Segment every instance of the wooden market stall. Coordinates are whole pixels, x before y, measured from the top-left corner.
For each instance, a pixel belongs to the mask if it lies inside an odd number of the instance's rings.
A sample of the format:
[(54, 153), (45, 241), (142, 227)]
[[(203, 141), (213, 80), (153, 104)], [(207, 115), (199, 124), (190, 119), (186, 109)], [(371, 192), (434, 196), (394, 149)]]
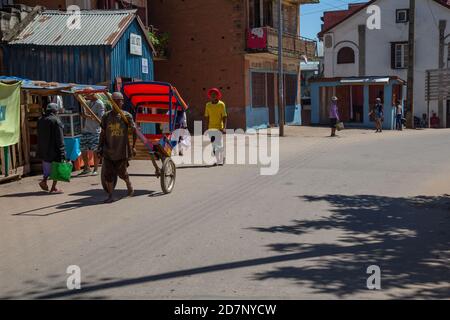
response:
[[(25, 175), (32, 174), (37, 174), (42, 172), (42, 165), (37, 153), (37, 122), (42, 115), (47, 104), (57, 97), (62, 102), (64, 97), (68, 97), (72, 96), (74, 91), (88, 87), (87, 85), (69, 84), (40, 81), (34, 81), (12, 77), (0, 77), (0, 81), (7, 83), (22, 82), (21, 86), (20, 109), (20, 140), (18, 144), (7, 147), (0, 148), (0, 183), (14, 179), (20, 178)], [(77, 139), (81, 133), (81, 116), (83, 110), (74, 98), (70, 99), (64, 98), (72, 104), (67, 108), (62, 107), (62, 112), (58, 114), (64, 124), (64, 131), (65, 139)], [(88, 86), (98, 89), (102, 89), (107, 90), (105, 86)]]
[[(21, 93), (20, 102), (20, 138), (18, 143), (4, 147), (0, 147), (0, 183), (19, 178), (29, 173), (30, 171), (29, 133), (28, 118), (28, 112), (26, 107), (23, 103), (25, 98), (22, 91)], [(18, 83), (16, 79), (0, 79), (0, 82), (8, 84)]]

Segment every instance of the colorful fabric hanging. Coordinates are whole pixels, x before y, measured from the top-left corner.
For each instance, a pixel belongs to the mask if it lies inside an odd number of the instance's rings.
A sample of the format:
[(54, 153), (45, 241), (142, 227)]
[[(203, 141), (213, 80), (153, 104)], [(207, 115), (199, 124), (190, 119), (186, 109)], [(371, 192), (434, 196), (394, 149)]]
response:
[(0, 147), (3, 147), (13, 145), (19, 142), (20, 136), (20, 94), (21, 82), (11, 84), (1, 83), (0, 81)]

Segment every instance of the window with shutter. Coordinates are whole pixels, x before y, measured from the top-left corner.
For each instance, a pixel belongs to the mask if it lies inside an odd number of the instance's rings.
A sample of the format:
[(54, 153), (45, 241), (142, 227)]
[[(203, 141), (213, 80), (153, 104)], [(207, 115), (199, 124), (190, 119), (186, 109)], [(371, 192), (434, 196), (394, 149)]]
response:
[(340, 64), (350, 64), (355, 63), (355, 54), (353, 49), (349, 47), (343, 47), (338, 51), (337, 58), (337, 63)]
[(264, 20), (263, 22), (264, 26), (274, 27), (273, 20), (273, 1), (271, 0), (264, 0), (263, 14)]
[(450, 65), (450, 43), (448, 44), (447, 45), (447, 69)]
[(295, 35), (297, 34), (297, 6), (293, 5), (283, 4), (283, 31), (288, 34)]
[(258, 108), (259, 107), (265, 107), (267, 106), (266, 101), (266, 73), (254, 72), (252, 72), (252, 107)]
[(297, 75), (287, 74), (285, 76), (285, 102), (286, 106), (293, 106), (296, 104), (297, 88)]
[(257, 28), (261, 27), (260, 5), (260, 0), (250, 0), (249, 5), (249, 27), (252, 28)]
[(409, 20), (409, 9), (397, 9), (396, 12), (396, 23), (407, 23)]
[(408, 68), (408, 58), (409, 60), (408, 51), (408, 43), (406, 42), (397, 42), (395, 43), (391, 43), (391, 67), (394, 69), (404, 69)]

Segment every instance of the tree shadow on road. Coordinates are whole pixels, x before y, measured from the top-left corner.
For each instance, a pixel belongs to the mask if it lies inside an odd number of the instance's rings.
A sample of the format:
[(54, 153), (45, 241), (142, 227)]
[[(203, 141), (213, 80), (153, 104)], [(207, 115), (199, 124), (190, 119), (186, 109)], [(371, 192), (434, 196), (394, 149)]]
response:
[[(281, 233), (291, 235), (302, 235), (313, 232), (328, 230), (339, 231), (338, 236), (327, 243), (275, 243), (268, 246), (270, 250), (278, 253), (270, 256), (234, 261), (226, 261), (222, 263), (122, 279), (100, 279), (83, 285), (81, 290), (70, 291), (61, 287), (50, 287), (42, 286), (31, 293), (16, 294), (16, 297), (46, 299), (71, 298), (87, 294), (91, 295), (101, 291), (139, 285), (150, 285), (154, 282), (189, 276), (199, 276), (209, 273), (248, 268), (250, 273), (254, 267), (270, 266), (271, 270), (254, 274), (253, 279), (259, 281), (270, 279), (290, 280), (312, 289), (316, 293), (322, 293), (341, 298), (348, 298), (355, 294), (367, 292), (366, 282), (368, 275), (366, 271), (369, 265), (378, 265), (381, 269), (381, 285), (387, 298), (429, 298), (439, 299), (450, 298), (450, 266), (448, 262), (450, 258), (450, 196), (432, 197), (423, 196), (408, 198), (398, 198), (367, 195), (352, 196), (338, 195), (302, 196), (298, 198), (310, 202), (324, 202), (330, 205), (330, 216), (306, 220), (296, 220), (289, 224), (269, 227), (252, 227), (251, 230), (266, 233)], [(395, 292), (385, 291), (396, 288)], [(280, 262), (284, 265), (276, 267)]]
[(397, 298), (428, 298), (441, 299), (450, 298), (450, 199), (448, 195), (437, 197), (420, 196), (408, 198), (399, 198), (369, 195), (348, 196), (344, 195), (327, 195), (323, 196), (300, 196), (299, 198), (308, 202), (324, 202), (331, 207), (329, 216), (308, 220), (295, 220), (291, 224), (268, 227), (257, 227), (252, 229), (260, 232), (302, 235), (313, 232), (328, 231), (338, 232), (337, 243), (308, 244), (300, 243), (275, 243), (268, 246), (273, 252), (294, 253), (309, 255), (314, 258), (304, 266), (292, 266), (278, 267), (272, 270), (254, 275), (257, 280), (276, 279), (288, 279), (309, 287), (319, 293), (326, 293), (341, 297), (367, 291), (366, 282), (369, 276), (366, 272), (369, 265), (378, 265), (381, 269), (382, 291), (393, 289), (388, 295)]

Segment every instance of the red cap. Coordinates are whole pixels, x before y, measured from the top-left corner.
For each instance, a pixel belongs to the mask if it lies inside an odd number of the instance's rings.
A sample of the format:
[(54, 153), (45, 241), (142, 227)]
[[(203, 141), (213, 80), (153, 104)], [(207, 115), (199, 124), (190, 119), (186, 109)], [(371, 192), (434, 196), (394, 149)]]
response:
[(219, 89), (217, 88), (212, 88), (208, 90), (208, 98), (211, 98), (211, 93), (214, 93), (212, 92), (216, 93), (218, 99), (220, 100), (222, 96), (222, 95)]

